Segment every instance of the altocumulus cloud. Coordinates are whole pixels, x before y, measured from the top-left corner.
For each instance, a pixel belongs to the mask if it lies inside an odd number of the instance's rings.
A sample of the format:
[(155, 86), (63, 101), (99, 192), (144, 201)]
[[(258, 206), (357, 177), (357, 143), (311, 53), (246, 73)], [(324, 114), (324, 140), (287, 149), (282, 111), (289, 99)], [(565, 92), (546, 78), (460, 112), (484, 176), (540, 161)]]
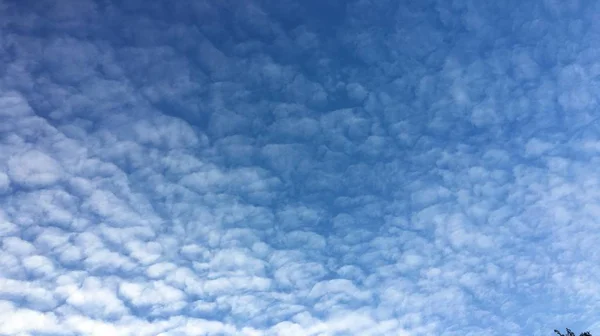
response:
[(0, 2), (0, 335), (543, 335), (565, 324), (577, 329), (600, 328), (600, 252), (600, 125), (598, 121), (600, 23), (594, 15), (600, 11), (597, 1), (284, 1), (56, 1)]

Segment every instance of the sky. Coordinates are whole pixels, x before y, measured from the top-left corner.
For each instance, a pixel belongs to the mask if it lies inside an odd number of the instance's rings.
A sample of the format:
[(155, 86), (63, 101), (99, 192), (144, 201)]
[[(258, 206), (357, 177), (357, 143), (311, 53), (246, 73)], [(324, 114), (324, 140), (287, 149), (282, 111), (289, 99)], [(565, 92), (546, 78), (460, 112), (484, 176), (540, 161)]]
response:
[(555, 328), (600, 333), (600, 113), (600, 1), (337, 0), (97, 0), (0, 0), (0, 335), (66, 336), (73, 335), (253, 335), (546, 336)]

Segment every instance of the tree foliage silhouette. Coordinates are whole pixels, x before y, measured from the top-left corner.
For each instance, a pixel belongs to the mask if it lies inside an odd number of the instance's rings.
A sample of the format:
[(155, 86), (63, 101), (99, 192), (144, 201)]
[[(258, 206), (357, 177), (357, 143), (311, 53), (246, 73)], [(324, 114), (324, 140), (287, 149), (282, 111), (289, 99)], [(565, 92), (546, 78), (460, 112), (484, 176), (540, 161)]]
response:
[[(555, 329), (554, 331), (557, 335), (562, 336), (576, 336), (576, 334), (569, 329), (568, 328), (566, 329), (567, 333), (565, 334), (563, 334), (559, 331)], [(588, 331), (582, 333), (578, 336), (592, 336), (592, 334)]]

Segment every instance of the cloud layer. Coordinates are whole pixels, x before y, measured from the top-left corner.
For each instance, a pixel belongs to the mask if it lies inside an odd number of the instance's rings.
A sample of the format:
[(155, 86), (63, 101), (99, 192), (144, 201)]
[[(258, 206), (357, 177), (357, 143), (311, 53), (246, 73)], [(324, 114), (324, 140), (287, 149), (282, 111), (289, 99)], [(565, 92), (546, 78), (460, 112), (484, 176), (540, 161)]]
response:
[(600, 326), (599, 252), (600, 184), (600, 128), (597, 115), (599, 84), (597, 3), (589, 1), (544, 2), (395, 1), (140, 1), (37, 1), (33, 4), (0, 3), (0, 219), (0, 334), (5, 335), (521, 335), (547, 335), (552, 329), (567, 326), (578, 330)]

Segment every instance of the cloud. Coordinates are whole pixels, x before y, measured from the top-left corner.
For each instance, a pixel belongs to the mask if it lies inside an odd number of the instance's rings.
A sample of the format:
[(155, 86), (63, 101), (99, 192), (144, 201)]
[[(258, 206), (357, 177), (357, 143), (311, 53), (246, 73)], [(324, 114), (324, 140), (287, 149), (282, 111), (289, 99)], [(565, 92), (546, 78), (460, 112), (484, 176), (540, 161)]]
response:
[(401, 4), (358, 0), (342, 3), (252, 1), (241, 4), (170, 2), (143, 3), (45, 2), (26, 8), (14, 3), (2, 5), (0, 107), (0, 334), (179, 335), (540, 335), (562, 326), (592, 330), (598, 325), (597, 244), (598, 206), (598, 127), (595, 112), (597, 87), (595, 3), (436, 3), (429, 1)]
[(43, 188), (58, 182), (62, 177), (63, 173), (59, 163), (54, 159), (45, 153), (35, 150), (31, 150), (22, 154), (18, 154), (8, 160), (8, 175), (13, 183), (19, 186), (30, 188)]

